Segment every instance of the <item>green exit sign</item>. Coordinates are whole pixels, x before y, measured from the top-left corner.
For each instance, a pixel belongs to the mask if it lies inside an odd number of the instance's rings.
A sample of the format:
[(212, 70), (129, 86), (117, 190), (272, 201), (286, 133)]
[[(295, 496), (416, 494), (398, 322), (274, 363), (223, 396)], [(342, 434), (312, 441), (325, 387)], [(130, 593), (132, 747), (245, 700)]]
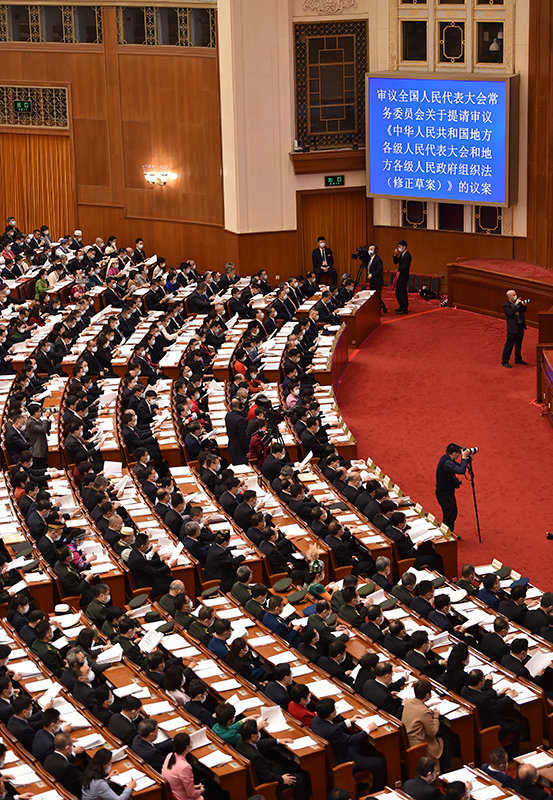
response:
[(14, 111), (17, 113), (31, 113), (32, 109), (32, 104), (30, 100), (14, 100)]
[(345, 185), (345, 175), (338, 175), (336, 176), (325, 176), (324, 183), (325, 187), (339, 187)]

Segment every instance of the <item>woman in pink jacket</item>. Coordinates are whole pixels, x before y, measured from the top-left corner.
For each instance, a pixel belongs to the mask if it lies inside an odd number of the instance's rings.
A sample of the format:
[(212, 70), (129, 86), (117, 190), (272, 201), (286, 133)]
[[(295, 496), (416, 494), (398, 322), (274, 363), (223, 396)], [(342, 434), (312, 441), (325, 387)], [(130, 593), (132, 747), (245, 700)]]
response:
[(186, 755), (190, 750), (190, 737), (187, 732), (177, 733), (173, 740), (173, 753), (168, 755), (162, 768), (162, 776), (169, 784), (174, 800), (203, 800), (204, 785), (200, 784), (195, 785), (192, 767), (186, 759)]

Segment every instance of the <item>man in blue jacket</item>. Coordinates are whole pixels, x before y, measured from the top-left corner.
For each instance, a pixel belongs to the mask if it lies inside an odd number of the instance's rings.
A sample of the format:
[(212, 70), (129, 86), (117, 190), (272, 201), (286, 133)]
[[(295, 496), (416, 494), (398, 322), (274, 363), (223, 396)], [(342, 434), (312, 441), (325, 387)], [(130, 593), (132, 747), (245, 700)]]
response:
[(466, 473), (469, 451), (452, 442), (447, 446), (445, 454), (440, 458), (436, 472), (436, 497), (442, 509), (443, 517), (442, 521), (453, 533), (458, 511), (455, 496), (455, 491), (461, 484), (456, 476)]

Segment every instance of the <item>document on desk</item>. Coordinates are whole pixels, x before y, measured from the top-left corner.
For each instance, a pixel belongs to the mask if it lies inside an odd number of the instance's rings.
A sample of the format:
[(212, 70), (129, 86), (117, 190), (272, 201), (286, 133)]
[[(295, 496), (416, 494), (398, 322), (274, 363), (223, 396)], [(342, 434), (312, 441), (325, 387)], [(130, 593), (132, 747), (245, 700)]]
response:
[(550, 666), (553, 662), (553, 654), (540, 651), (533, 655), (525, 665), (532, 677), (536, 677), (538, 675), (546, 668)]
[(199, 749), (197, 748), (208, 745), (211, 743), (207, 735), (206, 728), (204, 727), (197, 731), (190, 734), (190, 742), (191, 750)]
[(223, 751), (215, 750), (209, 754), (198, 759), (200, 763), (207, 767), (211, 769), (231, 761), (233, 757), (222, 752)]
[(277, 733), (285, 730), (289, 730), (289, 727), (283, 714), (283, 712), (280, 706), (262, 706), (260, 710), (260, 715), (268, 722), (267, 732), (272, 733)]

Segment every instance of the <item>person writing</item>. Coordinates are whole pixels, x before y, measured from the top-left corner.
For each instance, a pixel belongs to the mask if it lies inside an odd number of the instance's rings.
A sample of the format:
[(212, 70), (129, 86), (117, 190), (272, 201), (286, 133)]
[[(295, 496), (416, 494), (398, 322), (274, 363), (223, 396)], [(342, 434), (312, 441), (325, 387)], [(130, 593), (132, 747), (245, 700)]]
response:
[(128, 800), (132, 794), (133, 790), (136, 786), (136, 780), (130, 780), (127, 785), (120, 794), (113, 790), (110, 785), (109, 776), (118, 774), (116, 770), (112, 770), (112, 752), (105, 748), (100, 748), (94, 755), (85, 769), (81, 780), (82, 784), (82, 800)]

